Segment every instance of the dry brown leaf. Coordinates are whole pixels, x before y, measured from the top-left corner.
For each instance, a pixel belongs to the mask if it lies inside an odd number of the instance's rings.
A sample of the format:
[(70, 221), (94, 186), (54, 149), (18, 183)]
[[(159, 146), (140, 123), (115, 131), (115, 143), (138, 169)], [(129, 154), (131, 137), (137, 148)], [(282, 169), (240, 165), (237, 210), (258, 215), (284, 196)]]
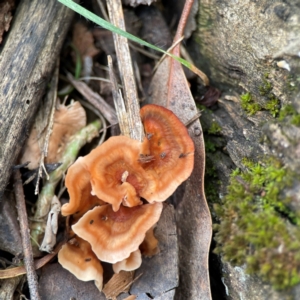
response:
[[(48, 151), (48, 155), (45, 159), (45, 163), (52, 163), (59, 162), (60, 159), (65, 147), (71, 136), (81, 129), (86, 125), (86, 115), (84, 110), (79, 102), (74, 102), (67, 106), (63, 105), (59, 105), (54, 115), (54, 122), (52, 132), (49, 140)], [(31, 131), (30, 135), (26, 142), (23, 155), (20, 163), (22, 164), (31, 161), (27, 168), (32, 169), (37, 168), (39, 164), (41, 155), (41, 149), (43, 146), (40, 141), (43, 140), (39, 134), (38, 128), (34, 126)]]
[(15, 4), (15, 1), (13, 0), (6, 0), (0, 2), (0, 45), (2, 42), (2, 37), (5, 31), (7, 32), (8, 31), (10, 27), (10, 23), (13, 17), (11, 12), (14, 8)]
[(47, 265), (40, 270), (39, 283), (39, 290), (40, 296), (42, 300), (69, 300), (73, 299), (82, 300), (106, 300), (104, 294), (100, 293), (93, 281), (86, 282), (79, 280), (72, 274), (57, 263), (53, 263)]
[(102, 291), (105, 295), (107, 299), (117, 300), (116, 299), (116, 298), (119, 294), (128, 292), (133, 281), (134, 275), (134, 271), (128, 272), (124, 271), (120, 271), (118, 274), (114, 274), (112, 278), (107, 282)]
[(78, 50), (82, 58), (87, 56), (89, 57), (93, 57), (97, 55), (100, 51), (95, 47), (94, 42), (94, 38), (92, 32), (88, 30), (88, 28), (81, 22), (79, 22), (74, 25), (73, 30), (73, 37), (72, 41), (74, 45)]
[(51, 202), (51, 207), (50, 211), (48, 215), (48, 218), (44, 236), (43, 241), (40, 247), (40, 250), (46, 252), (51, 253), (56, 243), (56, 236), (58, 228), (58, 216), (60, 212), (61, 208), (61, 205), (59, 200), (58, 200), (57, 196), (53, 196), (53, 198)]
[[(179, 246), (180, 284), (176, 292), (178, 299), (199, 299), (206, 300), (211, 299), (210, 287), (208, 269), (208, 257), (212, 231), (211, 217), (204, 193), (204, 179), (205, 157), (204, 143), (201, 126), (199, 120), (195, 120), (189, 127), (189, 132), (195, 144), (195, 163), (194, 170), (191, 176), (182, 187), (180, 196), (178, 192), (175, 196), (177, 209), (177, 221)], [(157, 70), (153, 78), (150, 91), (151, 95), (151, 103), (159, 104), (170, 109), (180, 118), (183, 123), (187, 123), (197, 113), (197, 109), (182, 68), (181, 64), (174, 60), (168, 57), (161, 64)], [(179, 39), (182, 34), (184, 26), (181, 21), (179, 25), (179, 29), (174, 39), (175, 41)], [(180, 46), (178, 44), (172, 51), (174, 55), (179, 55)]]

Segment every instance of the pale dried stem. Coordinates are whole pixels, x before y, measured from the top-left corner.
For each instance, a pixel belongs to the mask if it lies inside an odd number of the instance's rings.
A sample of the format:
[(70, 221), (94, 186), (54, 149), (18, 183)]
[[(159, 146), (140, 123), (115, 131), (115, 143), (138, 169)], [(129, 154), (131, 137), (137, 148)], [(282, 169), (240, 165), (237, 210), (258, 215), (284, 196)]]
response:
[[(144, 131), (143, 126), (141, 122), (140, 115), (140, 110), (135, 81), (134, 75), (128, 43), (127, 39), (121, 36), (114, 33), (113, 35), (116, 52), (118, 60), (118, 65), (120, 73), (122, 84), (124, 88), (124, 94), (126, 111), (128, 115), (128, 123), (130, 131), (130, 137), (139, 141), (142, 141), (144, 137)], [(108, 12), (110, 17), (111, 23), (120, 28), (126, 30), (125, 26), (124, 17), (123, 13), (121, 0), (108, 0), (107, 2)]]
[(48, 154), (48, 150), (49, 142), (52, 131), (54, 120), (54, 116), (56, 105), (57, 94), (57, 90), (59, 74), (59, 60), (58, 58), (56, 65), (55, 72), (50, 84), (50, 89), (46, 97), (46, 101), (49, 101), (51, 104), (51, 108), (49, 116), (49, 121), (47, 125), (45, 137), (43, 140), (43, 147), (41, 152), (41, 156), (39, 166), (36, 184), (35, 190), (35, 194), (38, 194), (39, 190), (39, 184), (41, 176), (42, 178), (43, 169), (45, 173), (48, 180), (49, 176), (47, 172), (44, 163), (45, 156), (46, 158)]
[(128, 120), (128, 114), (127, 114), (123, 98), (115, 77), (113, 67), (111, 56), (107, 56), (108, 61), (108, 65), (109, 69), (110, 80), (112, 84), (112, 93), (115, 107), (117, 115), (119, 121), (119, 125), (122, 136), (123, 135), (130, 137), (130, 130)]

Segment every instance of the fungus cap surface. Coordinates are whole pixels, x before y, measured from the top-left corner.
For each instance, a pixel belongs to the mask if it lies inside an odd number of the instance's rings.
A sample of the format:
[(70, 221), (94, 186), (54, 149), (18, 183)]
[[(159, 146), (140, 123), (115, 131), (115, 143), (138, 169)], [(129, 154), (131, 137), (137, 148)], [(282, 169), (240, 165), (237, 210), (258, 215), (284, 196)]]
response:
[(132, 207), (132, 208), (121, 206), (117, 212), (114, 212), (110, 204), (97, 207), (87, 212), (76, 224), (72, 226), (73, 231), (80, 237), (89, 242), (94, 252), (100, 260), (105, 262), (114, 263), (121, 261), (129, 257), (131, 253), (137, 250), (144, 239), (147, 231), (158, 221), (162, 211), (163, 206), (162, 203), (153, 203)]
[(122, 136), (116, 136), (110, 138), (105, 142), (94, 150), (84, 158), (90, 174), (93, 193), (106, 202), (112, 204), (114, 212), (118, 210), (121, 204), (131, 207), (142, 204), (140, 197), (144, 189), (151, 185), (151, 184), (145, 171), (141, 166), (138, 160), (141, 143), (128, 137)]
[(176, 189), (179, 185), (189, 177), (194, 167), (194, 144), (185, 126), (173, 112), (161, 106), (155, 105), (147, 105), (142, 108), (140, 112), (145, 131), (146, 136), (143, 143), (140, 155), (140, 162), (143, 163), (143, 167), (156, 183), (155, 188), (151, 188), (145, 189), (141, 195), (149, 202), (166, 200)]
[(151, 227), (146, 233), (145, 239), (144, 240), (140, 246), (140, 250), (142, 254), (143, 255), (147, 257), (151, 257), (155, 255), (159, 252), (158, 244), (158, 240), (156, 238), (154, 234), (154, 228), (155, 226)]
[(62, 206), (61, 211), (62, 215), (66, 216), (74, 214), (76, 218), (77, 217), (81, 216), (87, 211), (97, 205), (105, 204), (98, 197), (91, 194), (92, 187), (90, 181), (90, 175), (84, 163), (84, 157), (79, 157), (69, 168), (66, 176), (65, 183), (70, 197), (70, 201)]
[(70, 272), (77, 278), (83, 281), (87, 281), (94, 280), (97, 287), (100, 291), (102, 290), (103, 280), (103, 269), (101, 264), (99, 260), (93, 252), (89, 243), (77, 237), (75, 237), (63, 246), (62, 247), (58, 254), (58, 260), (62, 267), (66, 269)]
[(131, 253), (129, 257), (119, 262), (117, 262), (114, 264), (113, 265), (113, 269), (115, 273), (118, 273), (123, 270), (124, 271), (132, 271), (137, 269), (141, 266), (142, 260), (141, 252), (139, 249)]

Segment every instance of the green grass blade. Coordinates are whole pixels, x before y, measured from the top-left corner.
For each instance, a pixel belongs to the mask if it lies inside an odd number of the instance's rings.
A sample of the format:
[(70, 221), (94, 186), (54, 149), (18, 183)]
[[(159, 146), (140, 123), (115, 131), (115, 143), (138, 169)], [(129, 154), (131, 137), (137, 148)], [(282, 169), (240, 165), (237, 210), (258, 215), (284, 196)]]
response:
[(195, 70), (196, 69), (194, 65), (183, 59), (172, 54), (141, 39), (115, 26), (108, 22), (91, 12), (71, 0), (57, 0), (60, 2), (71, 9), (89, 20), (106, 29), (127, 38), (128, 39), (135, 42), (165, 54), (171, 57), (176, 60), (189, 69), (197, 74), (201, 77)]

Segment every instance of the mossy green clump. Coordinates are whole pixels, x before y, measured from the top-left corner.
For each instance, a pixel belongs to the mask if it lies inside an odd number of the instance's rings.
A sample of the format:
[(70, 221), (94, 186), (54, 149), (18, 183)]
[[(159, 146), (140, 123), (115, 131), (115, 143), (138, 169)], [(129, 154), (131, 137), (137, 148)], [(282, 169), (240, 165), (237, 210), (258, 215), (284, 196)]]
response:
[(260, 95), (264, 96), (268, 96), (271, 91), (273, 88), (273, 87), (270, 81), (266, 80), (269, 78), (269, 74), (267, 73), (265, 73), (262, 80), (263, 82), (259, 87), (259, 91)]
[(288, 118), (290, 119), (290, 123), (296, 126), (300, 126), (300, 114), (298, 113), (297, 112), (292, 105), (285, 105), (281, 110), (279, 116), (279, 120), (282, 121)]
[(280, 102), (275, 96), (271, 96), (270, 98), (264, 106), (264, 109), (270, 112), (274, 118), (275, 117), (278, 116), (280, 109)]
[(215, 225), (217, 246), (215, 251), (222, 254), (225, 260), (237, 265), (246, 264), (247, 273), (259, 275), (264, 280), (269, 282), (277, 289), (286, 289), (300, 282), (300, 226), (300, 219), (299, 214), (292, 211), (288, 208), (289, 199), (282, 199), (281, 193), (283, 189), (292, 185), (295, 175), (281, 165), (279, 161), (271, 159), (262, 163), (255, 163), (245, 159), (243, 163), (247, 170), (243, 172), (239, 170), (233, 171), (227, 195), (223, 198), (222, 205), (214, 204), (215, 214), (221, 223)]
[(244, 110), (250, 115), (254, 115), (256, 112), (261, 110), (262, 108), (259, 104), (254, 101), (251, 94), (249, 92), (240, 96), (241, 101), (241, 105)]
[(215, 121), (213, 121), (209, 129), (208, 130), (208, 134), (210, 134), (217, 135), (221, 133), (221, 126)]

